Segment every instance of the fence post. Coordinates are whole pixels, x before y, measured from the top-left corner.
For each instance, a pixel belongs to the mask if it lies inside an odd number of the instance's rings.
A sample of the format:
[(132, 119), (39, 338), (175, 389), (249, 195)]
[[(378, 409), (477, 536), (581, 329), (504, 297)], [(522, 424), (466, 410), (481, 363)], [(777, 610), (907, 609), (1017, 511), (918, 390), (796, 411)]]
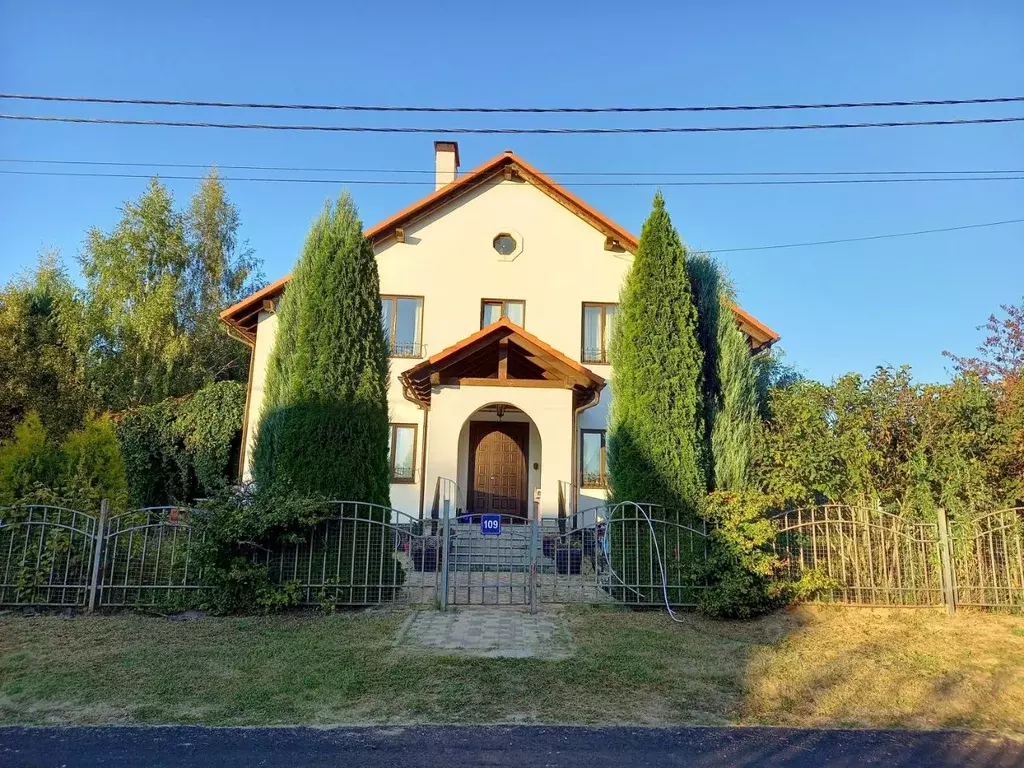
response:
[(450, 542), (450, 521), (449, 517), (450, 509), (450, 499), (445, 498), (443, 502), (442, 546), (442, 561), (441, 583), (440, 610), (444, 612), (448, 609), (449, 559), (451, 553)]
[(99, 581), (101, 577), (101, 569), (100, 569), (106, 524), (109, 511), (109, 499), (105, 498), (101, 500), (100, 514), (95, 531), (92, 571), (89, 587), (89, 599), (88, 612), (94, 612), (96, 605), (100, 586)]
[(947, 516), (943, 507), (938, 507), (937, 513), (941, 570), (942, 576), (944, 601), (947, 607), (948, 613), (952, 615), (956, 609), (956, 603), (955, 584), (950, 547)]
[(537, 575), (538, 553), (540, 519), (539, 514), (539, 502), (534, 501), (534, 514), (531, 521), (530, 556), (529, 563), (529, 588), (530, 610), (531, 614), (536, 614), (538, 609), (537, 602)]

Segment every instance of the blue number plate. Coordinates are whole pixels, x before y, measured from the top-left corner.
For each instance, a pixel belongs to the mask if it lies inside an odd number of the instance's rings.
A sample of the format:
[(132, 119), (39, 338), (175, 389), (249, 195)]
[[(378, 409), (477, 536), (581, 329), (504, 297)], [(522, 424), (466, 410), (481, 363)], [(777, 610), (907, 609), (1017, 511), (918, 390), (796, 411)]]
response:
[(501, 515), (481, 515), (480, 522), (480, 527), (482, 535), (501, 535)]

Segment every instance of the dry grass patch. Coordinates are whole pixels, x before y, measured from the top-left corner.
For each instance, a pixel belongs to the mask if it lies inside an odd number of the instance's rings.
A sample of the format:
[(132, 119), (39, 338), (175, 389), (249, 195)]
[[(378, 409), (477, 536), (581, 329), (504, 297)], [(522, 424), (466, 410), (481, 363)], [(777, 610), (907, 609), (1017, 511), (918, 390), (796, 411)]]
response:
[(752, 655), (748, 667), (747, 694), (739, 716), (742, 721), (786, 725), (957, 728), (1024, 732), (1024, 620), (1016, 616), (963, 612), (951, 617), (941, 611), (923, 610), (818, 608), (800, 610), (802, 627), (771, 646), (759, 648)]

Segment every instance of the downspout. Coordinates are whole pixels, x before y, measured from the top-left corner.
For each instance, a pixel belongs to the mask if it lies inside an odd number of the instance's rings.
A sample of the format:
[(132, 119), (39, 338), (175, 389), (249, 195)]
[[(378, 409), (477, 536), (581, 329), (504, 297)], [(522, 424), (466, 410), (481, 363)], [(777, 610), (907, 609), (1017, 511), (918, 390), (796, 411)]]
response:
[(423, 429), (422, 444), (420, 454), (420, 472), (419, 519), (421, 523), (424, 518), (425, 493), (426, 481), (427, 442), (429, 419), (429, 405), (423, 403), (409, 395), (409, 388), (403, 374), (398, 377), (403, 386), (403, 397), (410, 402), (418, 406), (423, 412)]
[(578, 473), (577, 450), (578, 452), (579, 417), (582, 412), (593, 407), (599, 403), (601, 390), (605, 387), (603, 383), (600, 388), (593, 390), (590, 399), (575, 409), (573, 415), (571, 449), (571, 459), (572, 477), (571, 482), (573, 497), (572, 502), (574, 513), (578, 513), (578, 505), (579, 489), (577, 481)]

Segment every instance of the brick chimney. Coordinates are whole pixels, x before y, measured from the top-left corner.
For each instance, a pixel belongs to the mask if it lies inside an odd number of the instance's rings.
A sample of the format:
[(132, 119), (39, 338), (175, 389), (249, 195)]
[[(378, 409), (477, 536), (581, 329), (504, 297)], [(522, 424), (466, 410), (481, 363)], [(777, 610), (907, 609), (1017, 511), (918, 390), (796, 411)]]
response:
[(435, 157), (435, 190), (439, 189), (454, 181), (457, 175), (459, 164), (459, 154), (457, 142), (437, 141), (434, 143)]

